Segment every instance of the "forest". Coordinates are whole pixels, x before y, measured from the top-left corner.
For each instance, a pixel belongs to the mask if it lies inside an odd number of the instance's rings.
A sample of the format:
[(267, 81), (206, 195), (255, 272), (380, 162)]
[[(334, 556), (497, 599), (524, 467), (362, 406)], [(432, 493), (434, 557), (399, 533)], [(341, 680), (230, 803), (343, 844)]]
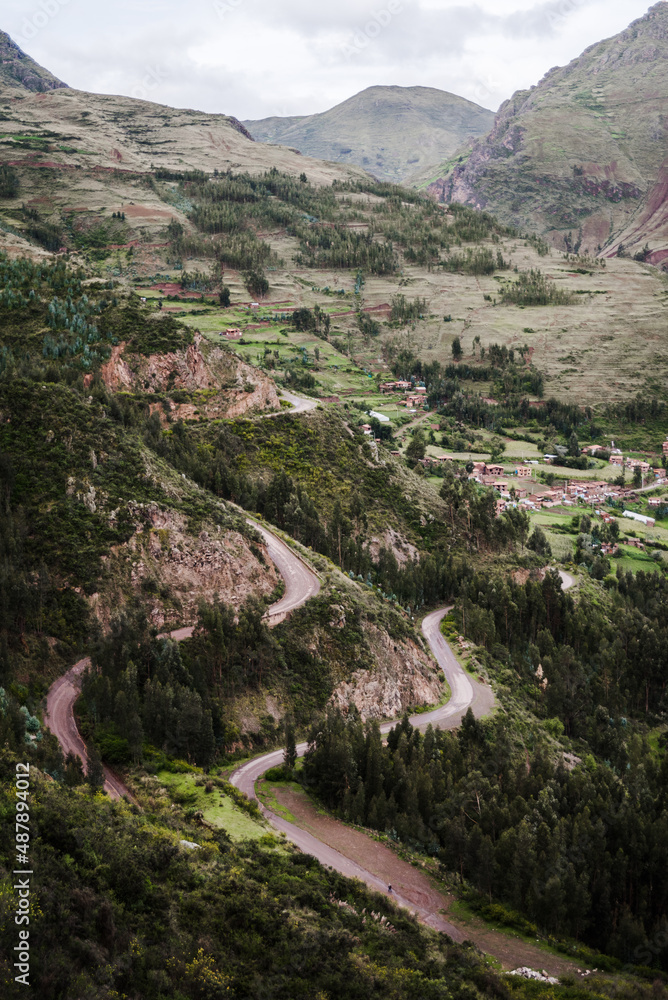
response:
[[(578, 560), (591, 568), (578, 595), (564, 592), (558, 574), (546, 572), (550, 548), (523, 512), (511, 509), (498, 518), (495, 493), (473, 485), (463, 464), (446, 469), (428, 494), (418, 468), (423, 439), (415, 435), (406, 461), (376, 464), (353, 405), (266, 420), (175, 421), (149, 392), (111, 392), (99, 373), (117, 345), (143, 357), (189, 347), (194, 331), (171, 316), (156, 317), (113, 279), (96, 281), (64, 262), (41, 264), (0, 256), (0, 760), (2, 816), (11, 815), (11, 776), (20, 757), (37, 772), (33, 808), (40, 911), (35, 930), (35, 981), (44, 1000), (103, 996), (188, 997), (364, 997), (520, 1000), (661, 997), (668, 960), (666, 698), (668, 585), (660, 574), (617, 572), (596, 555), (592, 527), (579, 527)], [(219, 769), (237, 758), (283, 745), (284, 721), (262, 714), (257, 731), (242, 731), (237, 702), (272, 692), (311, 744), (300, 779), (329, 809), (439, 864), (441, 875), (472, 907), (533, 938), (572, 939), (595, 951), (599, 969), (616, 974), (624, 963), (648, 967), (645, 981), (570, 983), (554, 989), (497, 975), (474, 950), (437, 938), (391, 904), (297, 854), (271, 836), (240, 845), (176, 808), (171, 818), (149, 801), (146, 809), (103, 801), (100, 760), (147, 780), (162, 768), (179, 766), (217, 780)], [(302, 266), (351, 269), (359, 292), (367, 274), (391, 275), (412, 261), (477, 275), (512, 268), (495, 244), (512, 233), (489, 216), (461, 206), (443, 207), (392, 186), (363, 181), (317, 188), (305, 176), (156, 172), (151, 181), (167, 201), (182, 198), (196, 232), (169, 224), (169, 252), (179, 262), (194, 253), (242, 271), (248, 288), (261, 288), (277, 258), (261, 233), (279, 226), (295, 238)], [(212, 523), (259, 541), (240, 513), (218, 501), (232, 501), (313, 550), (329, 581), (321, 594), (271, 631), (263, 618), (268, 600), (201, 603), (192, 638), (179, 644), (159, 637), (138, 588), (133, 609), (98, 623), (90, 609), (109, 582), (108, 557), (145, 529), (148, 505), (175, 510), (193, 535)], [(410, 349), (387, 349), (394, 375), (424, 383), (444, 434), (528, 428), (537, 439), (596, 440), (610, 422), (650, 430), (666, 419), (665, 404), (644, 397), (598, 411), (543, 397), (543, 381), (525, 346), (477, 345), (478, 353), (425, 364)], [(495, 687), (500, 706), (492, 720), (466, 719), (458, 732), (417, 732), (405, 718), (383, 745), (377, 726), (326, 710), (337, 681), (374, 661), (367, 634), (378, 627), (397, 643), (416, 638), (415, 617), (448, 602), (445, 635), (474, 644), (473, 662)], [(92, 658), (76, 713), (94, 764), (87, 784), (79, 764), (63, 755), (40, 721), (48, 682), (88, 652)], [(538, 271), (502, 284), (506, 304), (554, 304), (554, 289)], [(397, 293), (391, 301), (391, 324), (413, 324), (429, 309), (425, 299)], [(293, 328), (327, 338), (330, 316), (317, 306), (292, 311)], [(0, 834), (0, 891), (5, 904), (11, 891), (9, 823)], [(373, 195), (372, 223), (361, 225), (354, 196)], [(464, 382), (491, 383), (497, 406), (462, 388)], [(192, 268), (182, 273), (182, 288), (203, 289), (207, 276)], [(410, 543), (401, 559), (385, 533), (390, 527)], [(367, 343), (378, 329), (357, 315)], [(184, 834), (202, 849), (188, 854), (179, 841)], [(5, 169), (0, 185), (12, 189), (16, 177)]]
[[(595, 753), (611, 759), (606, 763), (591, 756), (586, 766), (575, 768), (556, 758), (544, 732), (534, 728), (522, 742), (503, 716), (478, 723), (470, 710), (457, 733), (429, 730), (423, 735), (406, 719), (392, 730), (384, 746), (378, 726), (332, 713), (312, 729), (302, 778), (327, 806), (351, 822), (376, 829), (438, 858), (445, 872), (452, 873), (472, 892), (472, 900), (482, 909), (495, 901), (494, 916), (528, 934), (539, 931), (555, 939), (573, 938), (624, 963), (666, 966), (668, 959), (668, 927), (666, 923), (668, 877), (665, 865), (667, 762), (665, 753), (661, 762), (637, 733), (629, 733), (623, 719), (609, 718), (608, 710), (598, 705), (588, 720), (588, 738)], [(616, 968), (600, 955), (595, 963), (612, 971)], [(648, 951), (647, 942), (657, 942), (657, 947)]]

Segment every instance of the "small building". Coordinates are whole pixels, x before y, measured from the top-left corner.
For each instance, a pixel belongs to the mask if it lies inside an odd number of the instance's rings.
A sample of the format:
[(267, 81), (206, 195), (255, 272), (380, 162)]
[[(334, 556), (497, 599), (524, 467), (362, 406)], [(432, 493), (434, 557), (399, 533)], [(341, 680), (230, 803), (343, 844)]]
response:
[(237, 328), (230, 328), (226, 330), (221, 332), (220, 336), (224, 337), (229, 340), (234, 341), (238, 341), (242, 339), (242, 333), (241, 329)]
[(532, 473), (532, 469), (527, 466), (520, 466), (515, 470), (515, 474), (520, 478), (527, 478), (531, 477)]
[(653, 527), (655, 524), (655, 519), (648, 516), (626, 510), (622, 514), (623, 517), (635, 520), (649, 527)]
[(503, 466), (497, 465), (488, 465), (486, 470), (488, 475), (495, 476), (500, 476), (504, 474)]
[(362, 430), (365, 435), (370, 436), (372, 435), (372, 429), (371, 425), (367, 424), (363, 424), (361, 427)]
[(634, 538), (629, 538), (625, 540), (625, 544), (640, 550), (645, 550), (645, 545), (640, 539)]
[(649, 473), (651, 467), (649, 463), (636, 459), (629, 459), (627, 464), (630, 470), (633, 471), (638, 467), (643, 474)]
[(668, 438), (663, 444), (663, 454), (668, 456)]
[(624, 462), (624, 458), (622, 454), (611, 454), (609, 462), (615, 466), (622, 466)]
[(658, 508), (664, 505), (664, 504), (668, 505), (668, 501), (666, 501), (660, 498), (652, 498), (648, 500), (648, 505), (653, 508)]

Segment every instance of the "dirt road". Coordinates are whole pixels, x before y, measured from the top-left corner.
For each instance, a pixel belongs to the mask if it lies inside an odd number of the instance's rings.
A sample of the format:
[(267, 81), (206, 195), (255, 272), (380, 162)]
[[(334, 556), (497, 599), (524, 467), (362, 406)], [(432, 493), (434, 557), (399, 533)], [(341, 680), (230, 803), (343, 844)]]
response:
[[(440, 632), (440, 623), (451, 608), (446, 607), (427, 616), (423, 623), (423, 632), (437, 661), (448, 681), (452, 694), (447, 704), (425, 714), (413, 717), (411, 723), (422, 730), (431, 725), (442, 728), (455, 728), (471, 705), (478, 717), (488, 714), (494, 706), (494, 697), (490, 688), (468, 677)], [(280, 817), (260, 803), (260, 808), (270, 823), (300, 848), (346, 876), (359, 878), (371, 888), (388, 894), (388, 880), (369, 870), (304, 829)], [(401, 871), (406, 876), (412, 869), (408, 863), (402, 862), (393, 855), (395, 889), (391, 895), (397, 902), (413, 911), (427, 924), (450, 935), (454, 940), (461, 941), (465, 938), (460, 930), (443, 918), (439, 911), (444, 901), (436, 904), (433, 899), (425, 898), (425, 887), (413, 886), (414, 878), (404, 883), (412, 889), (401, 890)], [(232, 775), (230, 781), (249, 797), (257, 799), (255, 785), (258, 779), (271, 768), (283, 764), (283, 750), (272, 752), (245, 764)], [(308, 743), (300, 743), (297, 748), (298, 756), (304, 756)], [(386, 723), (381, 726), (381, 732), (388, 733), (394, 723)], [(389, 849), (377, 845), (376, 855)], [(357, 834), (365, 840), (370, 840), (363, 834)], [(346, 841), (349, 849), (354, 847)], [(383, 872), (388, 870), (386, 863)]]
[(293, 414), (298, 413), (303, 413), (315, 410), (319, 404), (318, 399), (300, 397), (283, 389), (279, 397), (293, 405), (291, 410), (283, 409), (275, 413), (261, 414), (262, 419), (274, 418), (287, 413)]
[[(88, 657), (77, 662), (68, 672), (54, 683), (47, 693), (47, 705), (44, 721), (46, 726), (57, 736), (65, 756), (71, 752), (80, 758), (86, 770), (86, 748), (78, 730), (74, 714), (74, 705), (80, 693), (81, 674), (92, 664)], [(124, 785), (109, 769), (104, 767), (105, 789), (111, 798), (117, 799), (127, 795), (131, 798), (130, 793)]]
[[(285, 592), (282, 598), (268, 609), (265, 616), (270, 627), (282, 621), (290, 613), (320, 592), (320, 580), (296, 554), (282, 541), (266, 529), (249, 519), (248, 523), (257, 529), (265, 541), (268, 553), (285, 582)], [(74, 716), (74, 705), (80, 693), (81, 677), (91, 662), (88, 657), (77, 663), (64, 675), (56, 681), (48, 691), (45, 724), (57, 737), (66, 756), (71, 751), (80, 758), (86, 768), (86, 748), (78, 730)], [(130, 797), (129, 789), (105, 767), (105, 790), (111, 798)], [(161, 635), (179, 641), (192, 637), (194, 630), (192, 626)]]

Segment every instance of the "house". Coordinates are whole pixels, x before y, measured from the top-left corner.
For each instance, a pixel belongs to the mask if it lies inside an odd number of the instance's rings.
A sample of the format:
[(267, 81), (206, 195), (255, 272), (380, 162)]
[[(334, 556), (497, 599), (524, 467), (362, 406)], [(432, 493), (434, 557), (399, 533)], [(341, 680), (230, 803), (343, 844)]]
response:
[(527, 478), (531, 477), (532, 473), (532, 469), (527, 466), (521, 466), (515, 469), (515, 474), (520, 478)]
[(220, 336), (232, 341), (238, 341), (242, 339), (242, 333), (241, 329), (235, 328), (230, 328), (224, 331), (221, 331)]
[(662, 506), (668, 502), (660, 498), (651, 498), (648, 502), (649, 507), (657, 508)]
[(654, 527), (655, 523), (655, 519), (645, 515), (640, 514), (625, 510), (622, 515), (623, 517), (635, 520), (649, 527)]
[(611, 465), (618, 466), (622, 466), (624, 462), (623, 454), (611, 454), (609, 461)]
[(668, 455), (668, 438), (663, 444), (663, 453), (664, 455)]
[(493, 476), (499, 476), (504, 474), (503, 466), (497, 465), (488, 465), (486, 470), (488, 475)]
[(425, 402), (425, 397), (421, 395), (408, 395), (405, 400), (405, 405), (409, 408), (414, 407), (423, 406)]
[(637, 468), (640, 468), (641, 473), (645, 474), (649, 472), (651, 468), (650, 464), (646, 462), (636, 459), (629, 459), (628, 463), (627, 463), (630, 470), (633, 471)]
[(613, 556), (617, 554), (619, 550), (619, 545), (615, 543), (603, 543), (601, 546), (601, 554), (605, 556)]
[(636, 538), (628, 538), (625, 540), (625, 544), (636, 548), (640, 550), (645, 550), (645, 544)]
[(412, 383), (408, 381), (398, 381), (393, 385), (397, 390), (404, 391), (410, 391), (412, 388)]
[(364, 434), (370, 437), (372, 433), (372, 429), (371, 425), (367, 424), (362, 424), (361, 428)]

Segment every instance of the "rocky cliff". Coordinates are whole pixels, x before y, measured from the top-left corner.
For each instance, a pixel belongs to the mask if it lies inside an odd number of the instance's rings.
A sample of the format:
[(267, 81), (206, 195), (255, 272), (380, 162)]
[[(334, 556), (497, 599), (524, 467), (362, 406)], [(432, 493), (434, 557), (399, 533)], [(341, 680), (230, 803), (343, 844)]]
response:
[(0, 31), (0, 88), (21, 89), (36, 93), (42, 93), (59, 89), (66, 89), (67, 85), (39, 65), (25, 53), (19, 47), (6, 32)]
[(113, 348), (111, 359), (101, 368), (101, 375), (107, 387), (115, 391), (136, 391), (167, 396), (167, 402), (155, 402), (150, 404), (152, 412), (158, 412), (164, 425), (168, 420), (213, 419), (238, 417), (253, 412), (280, 410), (280, 401), (274, 382), (255, 368), (238, 359), (234, 353), (211, 343), (196, 333), (192, 344), (184, 350), (146, 356), (127, 352), (124, 342)]
[(668, 74), (668, 3), (660, 2), (621, 34), (592, 46), (566, 67), (551, 69), (537, 87), (517, 93), (501, 107), (489, 136), (474, 143), (472, 149), (430, 186), (431, 193), (441, 201), (465, 203), (490, 211), (511, 225), (544, 233), (561, 249), (576, 248), (611, 256), (624, 249), (635, 253), (649, 243), (648, 259), (659, 259), (668, 247), (668, 212), (665, 205), (668, 188)]

